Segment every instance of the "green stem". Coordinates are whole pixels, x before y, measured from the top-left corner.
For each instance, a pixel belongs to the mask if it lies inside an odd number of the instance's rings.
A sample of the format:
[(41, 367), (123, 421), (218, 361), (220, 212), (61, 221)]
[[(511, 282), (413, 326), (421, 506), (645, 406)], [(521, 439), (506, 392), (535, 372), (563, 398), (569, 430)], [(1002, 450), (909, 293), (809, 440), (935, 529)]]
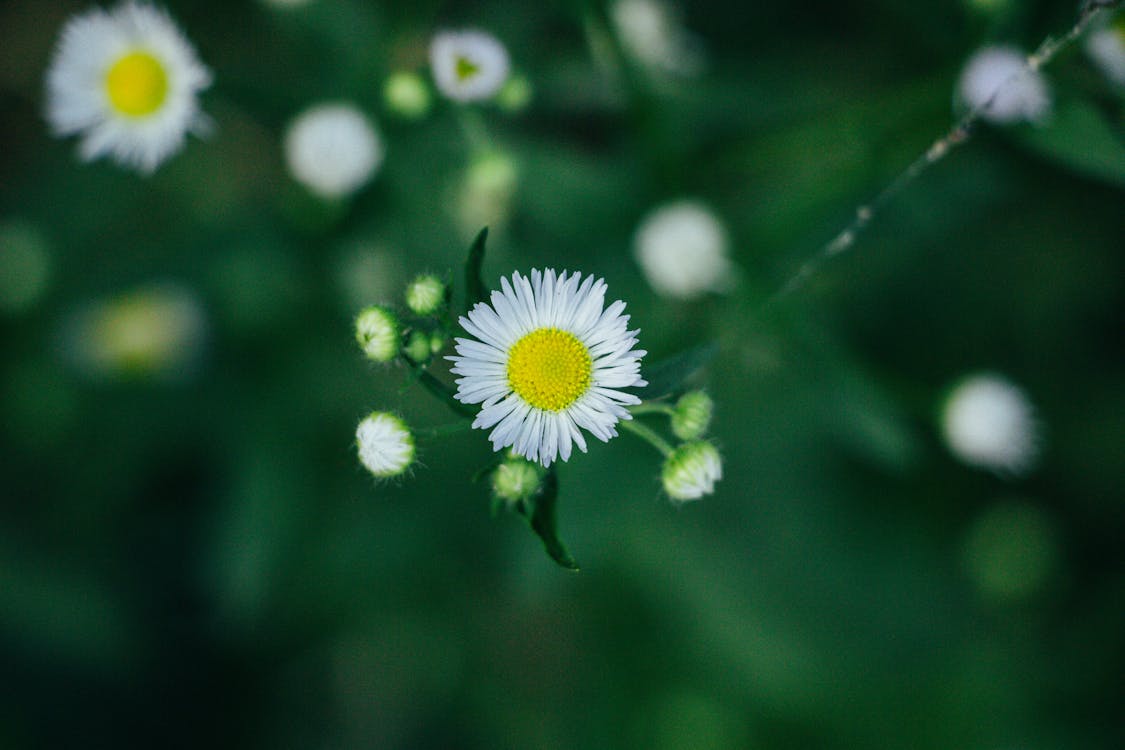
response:
[(493, 150), (492, 141), (484, 121), (479, 111), (460, 105), (457, 109), (457, 119), (463, 133), (472, 153), (478, 155), (487, 153)]
[(629, 408), (629, 412), (635, 416), (657, 413), (672, 416), (675, 412), (674, 407), (669, 404), (653, 402), (645, 402)]
[(476, 415), (477, 410), (470, 405), (462, 403), (455, 398), (455, 392), (448, 386), (440, 381), (427, 370), (419, 368), (414, 369), (419, 381), (429, 392), (445, 402), (447, 406), (460, 416), (472, 417)]
[(653, 430), (647, 426), (640, 423), (635, 420), (624, 420), (619, 423), (622, 428), (633, 433), (650, 444), (666, 457), (670, 455), (673, 451), (673, 447)]

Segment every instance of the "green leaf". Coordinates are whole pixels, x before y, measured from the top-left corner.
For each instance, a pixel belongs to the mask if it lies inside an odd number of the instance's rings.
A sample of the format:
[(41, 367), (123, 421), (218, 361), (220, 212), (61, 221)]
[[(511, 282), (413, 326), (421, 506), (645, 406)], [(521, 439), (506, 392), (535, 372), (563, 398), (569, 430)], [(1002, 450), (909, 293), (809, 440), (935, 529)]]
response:
[(644, 400), (652, 400), (672, 393), (679, 389), (689, 377), (709, 363), (719, 351), (719, 343), (714, 341), (681, 352), (644, 369), (642, 373), (649, 384), (637, 394)]
[(465, 267), (465, 286), (466, 290), (465, 305), (465, 311), (470, 310), (476, 303), (484, 300), (487, 293), (482, 277), (482, 267), (488, 230), (485, 226), (479, 233), (471, 245)]
[(556, 507), (558, 492), (558, 481), (556, 469), (553, 467), (545, 474), (543, 488), (539, 495), (521, 505), (518, 510), (527, 518), (533, 531), (540, 537), (549, 556), (560, 566), (570, 570), (578, 570), (579, 566), (558, 538), (556, 519)]
[(1101, 111), (1092, 101), (1073, 98), (1057, 100), (1052, 114), (1045, 126), (1022, 128), (1020, 140), (1027, 147), (1077, 172), (1118, 185), (1125, 185), (1125, 123), (1118, 114), (1116, 123), (1107, 112)]

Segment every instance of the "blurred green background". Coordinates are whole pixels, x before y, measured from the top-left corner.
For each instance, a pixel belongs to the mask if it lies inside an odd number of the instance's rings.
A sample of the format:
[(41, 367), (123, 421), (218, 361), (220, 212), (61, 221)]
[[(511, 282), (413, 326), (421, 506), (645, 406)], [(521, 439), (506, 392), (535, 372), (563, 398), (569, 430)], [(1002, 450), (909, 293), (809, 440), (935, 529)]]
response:
[[(86, 4), (53, 0), (0, 0), (0, 338), (0, 747), (481, 748), (947, 748), (992, 750), (1125, 747), (1125, 474), (1123, 98), (1074, 46), (1048, 68), (1057, 115), (1045, 128), (984, 129), (887, 207), (856, 245), (775, 307), (762, 304), (874, 194), (952, 123), (952, 89), (966, 56), (991, 40), (1029, 47), (1074, 23), (1076, 3), (1041, 1), (684, 2), (680, 17), (704, 63), (695, 75), (653, 73), (617, 58), (605, 7), (557, 2), (406, 3), (324, 0), (285, 10), (246, 0), (170, 0), (168, 7), (216, 78), (201, 100), (218, 127), (145, 179), (105, 163), (79, 164), (74, 143), (50, 138), (42, 118), (44, 73), (61, 24)], [(418, 427), (452, 419), (400, 369), (377, 369), (355, 347), (350, 320), (362, 304), (396, 301), (415, 272), (457, 272), (478, 224), (492, 223), (486, 280), (538, 265), (604, 275), (613, 298), (624, 298), (653, 360), (716, 338), (723, 349), (699, 380), (714, 394), (726, 474), (715, 495), (676, 509), (659, 492), (659, 455), (627, 434), (561, 467), (560, 533), (584, 568), (576, 575), (556, 567), (516, 516), (490, 517), (487, 483), (469, 480), (492, 457), (483, 432), (422, 443), (413, 477), (377, 485), (354, 459), (354, 425), (371, 409), (395, 409)], [(525, 110), (477, 107), (496, 147), (516, 169), (498, 185), (469, 183), (471, 159), (454, 106), (440, 101), (419, 121), (388, 112), (381, 86), (394, 70), (425, 72), (428, 36), (442, 26), (480, 26), (499, 36), (535, 93)], [(944, 393), (959, 376), (983, 369), (1003, 372), (1028, 392), (1047, 436), (1039, 468), (1021, 480), (960, 465), (942, 444), (937, 416)], [(741, 277), (732, 293), (687, 303), (659, 298), (647, 285), (631, 254), (634, 228), (651, 207), (685, 196), (707, 202), (727, 226)], [(286, 123), (304, 108), (331, 98), (353, 101), (376, 121), (388, 151), (381, 173), (352, 200), (325, 205), (287, 177), (280, 142)], [(90, 365), (91, 316), (171, 302), (183, 338), (153, 361)]]

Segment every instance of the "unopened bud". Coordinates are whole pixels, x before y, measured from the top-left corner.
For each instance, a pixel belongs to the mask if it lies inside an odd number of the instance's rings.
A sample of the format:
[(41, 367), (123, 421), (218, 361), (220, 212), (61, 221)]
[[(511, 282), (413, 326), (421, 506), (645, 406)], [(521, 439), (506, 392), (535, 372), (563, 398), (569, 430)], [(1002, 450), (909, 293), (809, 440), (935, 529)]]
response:
[(357, 449), (360, 462), (377, 478), (391, 478), (402, 474), (410, 467), (415, 455), (415, 444), (413, 435), (401, 419), (391, 414), (383, 412), (374, 412), (359, 423), (356, 432)]
[(412, 120), (422, 118), (429, 112), (432, 102), (432, 95), (425, 81), (417, 74), (406, 72), (398, 72), (391, 75), (384, 85), (383, 96), (387, 109), (403, 118)]
[(697, 441), (681, 444), (665, 460), (662, 471), (662, 482), (665, 491), (673, 501), (680, 502), (694, 500), (713, 493), (715, 484), (722, 478), (722, 460), (717, 450), (711, 443), (704, 441)]
[(538, 464), (513, 455), (506, 459), (493, 471), (491, 479), (492, 492), (496, 498), (510, 504), (517, 503), (532, 497), (542, 488), (543, 470)]
[(408, 337), (404, 349), (405, 354), (413, 363), (422, 364), (428, 362), (432, 354), (430, 343), (430, 337), (425, 333), (421, 331), (413, 331)]
[(366, 356), (373, 361), (384, 363), (393, 360), (398, 351), (400, 340), (400, 333), (397, 319), (391, 311), (377, 306), (372, 306), (361, 311), (355, 320), (356, 339)]
[(405, 295), (406, 303), (409, 309), (416, 314), (422, 316), (432, 315), (440, 311), (445, 304), (446, 285), (434, 275), (426, 274), (417, 277), (407, 285)]
[(671, 419), (671, 427), (674, 434), (682, 440), (695, 440), (701, 438), (708, 430), (713, 414), (714, 405), (712, 399), (703, 391), (692, 391), (683, 395), (676, 404)]

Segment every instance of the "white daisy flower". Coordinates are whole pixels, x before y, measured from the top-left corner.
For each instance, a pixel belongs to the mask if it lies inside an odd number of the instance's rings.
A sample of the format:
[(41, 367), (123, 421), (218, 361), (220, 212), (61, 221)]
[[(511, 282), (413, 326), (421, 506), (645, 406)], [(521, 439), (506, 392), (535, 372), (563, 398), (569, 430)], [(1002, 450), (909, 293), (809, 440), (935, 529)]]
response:
[(634, 254), (646, 278), (654, 289), (662, 295), (682, 299), (691, 299), (710, 291), (721, 291), (731, 282), (732, 265), (727, 257), (728, 239), (726, 229), (710, 209), (697, 201), (683, 200), (658, 207), (642, 219), (634, 237)]
[(1086, 38), (1086, 52), (1102, 71), (1104, 75), (1119, 86), (1125, 86), (1125, 14), (1115, 22), (1094, 31)]
[(356, 440), (358, 455), (361, 463), (377, 478), (387, 478), (397, 476), (405, 472), (414, 460), (415, 452), (415, 444), (413, 436), (406, 424), (399, 418), (391, 414), (382, 412), (374, 412), (360, 422), (356, 431)]
[(699, 499), (713, 493), (715, 485), (722, 477), (722, 463), (719, 451), (710, 443), (703, 440), (681, 444), (666, 457), (662, 470), (662, 481), (665, 491), (673, 501), (682, 502)]
[(284, 145), (287, 164), (293, 177), (322, 198), (337, 199), (353, 193), (369, 181), (381, 165), (385, 154), (383, 142), (369, 119), (354, 106), (344, 103), (318, 105), (300, 114), (290, 125), (285, 136)]
[(206, 133), (210, 121), (200, 110), (196, 95), (211, 84), (211, 72), (198, 61), (194, 50), (164, 10), (146, 4), (126, 2), (109, 11), (97, 8), (70, 19), (64, 27), (47, 74), (47, 119), (55, 136), (82, 135), (78, 153), (85, 162), (107, 155), (120, 165), (148, 174), (183, 146), (186, 132)]
[(492, 430), (489, 437), (496, 451), (510, 446), (519, 455), (548, 467), (558, 457), (568, 461), (574, 442), (585, 453), (587, 444), (580, 427), (604, 442), (617, 435), (616, 422), (632, 418), (624, 406), (641, 403), (638, 397), (618, 389), (648, 385), (640, 376), (640, 360), (647, 352), (633, 349), (638, 331), (627, 330), (629, 315), (622, 315), (626, 303), (617, 301), (605, 308), (606, 282), (580, 273), (531, 270), (530, 279), (517, 273), (501, 280), (501, 290), (492, 292), (490, 303), (479, 302), (459, 323), (474, 339), (456, 339), (453, 373), (458, 375), (456, 399), (464, 403), (482, 405), (472, 427)]
[(456, 101), (467, 102), (486, 100), (496, 95), (507, 79), (510, 71), (509, 55), (501, 42), (488, 33), (476, 30), (438, 32), (431, 41), (430, 52), (431, 69), (436, 86), (443, 95)]
[(970, 108), (979, 110), (983, 118), (995, 124), (1004, 125), (1023, 121), (1038, 122), (1048, 114), (1051, 101), (1046, 81), (1041, 73), (1028, 69), (1025, 54), (1014, 48), (1001, 46), (985, 47), (975, 53), (966, 65), (961, 75), (958, 91), (961, 101)]
[(965, 463), (1006, 475), (1017, 475), (1025, 473), (1032, 468), (1038, 456), (1040, 445), (1040, 435), (1033, 408), (1024, 392), (1005, 378), (992, 374), (978, 374), (965, 379), (955, 387), (944, 404), (942, 423), (945, 440), (951, 452)]

